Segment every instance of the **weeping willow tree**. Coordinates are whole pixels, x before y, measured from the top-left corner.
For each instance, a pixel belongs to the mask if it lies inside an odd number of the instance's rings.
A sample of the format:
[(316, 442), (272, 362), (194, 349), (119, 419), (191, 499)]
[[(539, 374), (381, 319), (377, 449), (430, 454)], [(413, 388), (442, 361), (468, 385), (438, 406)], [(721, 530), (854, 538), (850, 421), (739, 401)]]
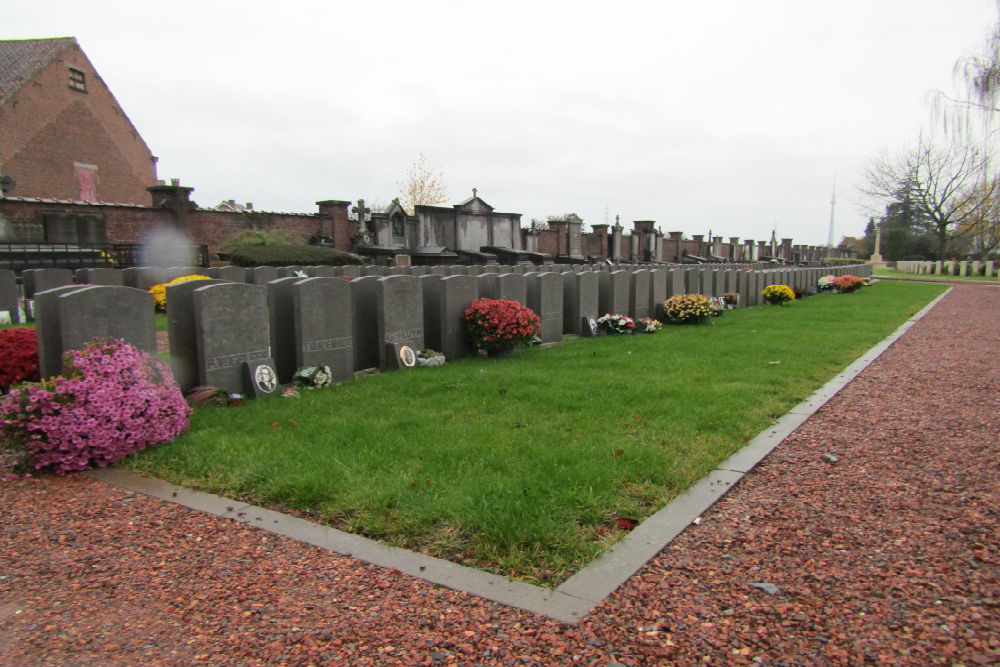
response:
[(979, 133), (985, 141), (995, 130), (995, 126), (1000, 119), (1000, 0), (997, 0), (998, 17), (979, 49), (970, 55), (959, 58), (954, 67), (956, 91), (953, 95), (938, 91), (933, 97), (933, 110), (948, 133), (957, 136), (966, 136)]

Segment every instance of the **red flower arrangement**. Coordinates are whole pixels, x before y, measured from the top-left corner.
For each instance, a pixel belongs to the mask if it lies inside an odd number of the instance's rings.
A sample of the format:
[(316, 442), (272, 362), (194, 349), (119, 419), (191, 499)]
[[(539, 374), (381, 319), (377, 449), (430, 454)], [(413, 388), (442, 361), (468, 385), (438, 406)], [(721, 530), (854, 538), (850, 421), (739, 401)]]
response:
[(6, 393), (11, 386), (25, 382), (39, 380), (38, 355), (38, 348), (36, 332), (33, 328), (25, 327), (17, 327), (0, 330), (0, 391)]
[(472, 302), (465, 312), (463, 318), (469, 343), (477, 349), (508, 349), (523, 344), (528, 344), (540, 331), (540, 318), (529, 308), (515, 301), (483, 298)]
[(843, 275), (834, 279), (833, 283), (834, 287), (838, 292), (845, 293), (855, 291), (866, 285), (866, 282), (860, 277), (852, 275)]

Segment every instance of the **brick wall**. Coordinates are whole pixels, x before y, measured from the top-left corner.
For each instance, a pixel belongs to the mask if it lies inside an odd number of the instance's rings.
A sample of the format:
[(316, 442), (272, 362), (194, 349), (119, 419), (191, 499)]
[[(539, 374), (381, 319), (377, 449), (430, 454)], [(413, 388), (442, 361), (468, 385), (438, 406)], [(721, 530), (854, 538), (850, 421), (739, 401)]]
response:
[[(149, 204), (149, 195), (145, 188), (156, 183), (156, 171), (151, 152), (80, 48), (75, 44), (61, 51), (60, 55), (0, 106), (0, 162), (4, 173), (15, 180), (15, 186), (8, 194), (14, 196), (78, 199), (80, 194), (74, 163), (97, 166), (97, 198), (102, 201)], [(69, 87), (69, 67), (84, 72), (86, 93)]]
[[(333, 236), (337, 248), (350, 252), (351, 239), (356, 231), (356, 224), (347, 219), (347, 205), (324, 206), (324, 214), (298, 214), (255, 212), (228, 212), (200, 209), (187, 213), (188, 232), (196, 244), (207, 245), (210, 259), (215, 260), (221, 244), (232, 235), (248, 230), (284, 230), (306, 241), (318, 231), (321, 223), (325, 234)], [(142, 243), (152, 231), (159, 229), (173, 229), (176, 225), (176, 218), (169, 209), (144, 206), (26, 201), (6, 198), (0, 200), (0, 214), (9, 226), (32, 225), (40, 227), (45, 213), (68, 213), (97, 215), (104, 218), (108, 243)], [(0, 242), (15, 240), (0, 238)]]

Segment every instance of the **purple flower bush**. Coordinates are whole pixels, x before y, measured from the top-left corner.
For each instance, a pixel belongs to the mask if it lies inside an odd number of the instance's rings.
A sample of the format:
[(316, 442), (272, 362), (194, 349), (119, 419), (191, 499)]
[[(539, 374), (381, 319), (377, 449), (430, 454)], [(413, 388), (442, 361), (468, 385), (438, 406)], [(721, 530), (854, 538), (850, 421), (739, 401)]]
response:
[(167, 365), (122, 340), (95, 340), (83, 349), (68, 351), (64, 358), (64, 375), (15, 388), (0, 400), (0, 425), (6, 445), (22, 450), (21, 465), (28, 470), (50, 469), (58, 474), (93, 466), (103, 467), (139, 450), (171, 440), (187, 428), (190, 411)]

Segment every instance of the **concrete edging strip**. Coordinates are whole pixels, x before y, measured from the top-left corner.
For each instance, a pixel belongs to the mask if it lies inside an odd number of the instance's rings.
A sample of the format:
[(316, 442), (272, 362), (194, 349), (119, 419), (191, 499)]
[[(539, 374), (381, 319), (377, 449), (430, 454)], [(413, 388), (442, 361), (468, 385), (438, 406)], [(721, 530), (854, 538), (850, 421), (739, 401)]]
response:
[(376, 541), (260, 507), (179, 486), (129, 470), (108, 468), (86, 471), (86, 475), (102, 481), (223, 518), (228, 518), (375, 565), (394, 569), (426, 581), (572, 624), (576, 623), (632, 576), (694, 520), (707, 510), (779, 444), (897, 340), (950, 292), (949, 288), (887, 337), (730, 457), (704, 478), (682, 493), (554, 590), (517, 581), (419, 553), (385, 545)]

